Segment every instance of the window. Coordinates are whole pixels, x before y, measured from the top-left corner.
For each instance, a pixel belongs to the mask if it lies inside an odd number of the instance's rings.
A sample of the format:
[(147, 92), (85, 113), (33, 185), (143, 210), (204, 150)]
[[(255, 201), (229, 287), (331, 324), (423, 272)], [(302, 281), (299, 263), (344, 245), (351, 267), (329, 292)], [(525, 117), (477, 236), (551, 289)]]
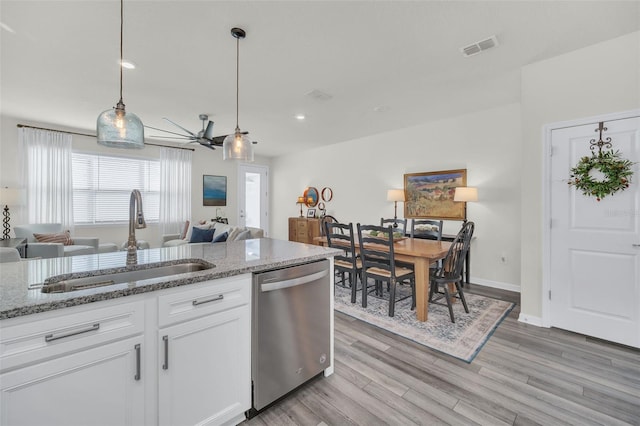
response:
[(73, 152), (72, 157), (73, 191), (73, 204), (74, 224), (81, 225), (128, 223), (129, 217), (129, 202), (132, 189), (137, 189), (141, 192), (145, 219), (149, 223), (157, 223), (159, 218), (159, 197), (160, 165), (158, 160), (77, 153)]

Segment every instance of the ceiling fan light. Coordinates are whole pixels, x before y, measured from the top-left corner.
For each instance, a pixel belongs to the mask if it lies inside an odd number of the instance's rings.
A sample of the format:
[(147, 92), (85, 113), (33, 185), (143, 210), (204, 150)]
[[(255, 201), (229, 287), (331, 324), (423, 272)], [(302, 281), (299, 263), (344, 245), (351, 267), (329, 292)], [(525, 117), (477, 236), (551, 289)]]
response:
[(118, 107), (107, 110), (101, 113), (97, 120), (97, 143), (104, 146), (129, 149), (140, 149), (144, 148), (144, 127), (141, 121), (135, 114), (126, 112), (123, 105), (119, 109), (120, 103)]
[(254, 162), (254, 157), (253, 146), (248, 136), (241, 133), (239, 129), (236, 129), (236, 132), (227, 136), (223, 142), (223, 160), (237, 160), (249, 162)]

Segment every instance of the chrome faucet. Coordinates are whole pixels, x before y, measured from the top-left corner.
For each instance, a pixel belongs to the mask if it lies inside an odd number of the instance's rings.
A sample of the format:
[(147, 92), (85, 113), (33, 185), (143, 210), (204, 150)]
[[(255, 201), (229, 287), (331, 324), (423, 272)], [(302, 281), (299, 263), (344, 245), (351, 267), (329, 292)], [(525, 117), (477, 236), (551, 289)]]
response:
[(129, 211), (129, 234), (127, 244), (127, 256), (126, 265), (133, 265), (137, 264), (137, 243), (135, 235), (135, 229), (141, 229), (146, 228), (146, 224), (143, 213), (141, 193), (136, 188), (131, 192)]

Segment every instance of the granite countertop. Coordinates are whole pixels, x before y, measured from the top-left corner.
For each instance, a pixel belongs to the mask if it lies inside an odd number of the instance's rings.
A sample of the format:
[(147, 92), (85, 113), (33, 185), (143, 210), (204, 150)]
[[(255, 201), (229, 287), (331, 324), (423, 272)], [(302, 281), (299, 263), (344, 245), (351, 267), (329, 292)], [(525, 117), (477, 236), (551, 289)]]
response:
[(88, 276), (87, 271), (122, 268), (126, 265), (126, 251), (92, 255), (30, 260), (0, 264), (0, 320), (104, 300), (153, 291), (246, 273), (263, 271), (330, 257), (340, 253), (339, 250), (323, 247), (267, 238), (256, 239), (214, 244), (209, 243), (193, 244), (172, 247), (142, 250), (138, 250), (138, 264), (135, 268), (144, 269), (146, 265), (160, 262), (170, 264), (190, 259), (204, 260), (215, 265), (212, 269), (159, 278), (137, 281), (63, 293), (41, 293), (41, 286), (47, 278), (64, 274), (71, 274), (79, 276)]

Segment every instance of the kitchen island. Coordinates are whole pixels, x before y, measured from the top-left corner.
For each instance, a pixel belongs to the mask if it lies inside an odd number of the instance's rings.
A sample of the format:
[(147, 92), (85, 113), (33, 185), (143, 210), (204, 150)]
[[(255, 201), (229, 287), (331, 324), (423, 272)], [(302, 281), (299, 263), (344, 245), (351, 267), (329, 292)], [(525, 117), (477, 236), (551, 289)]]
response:
[[(321, 247), (264, 238), (218, 244), (191, 244), (183, 246), (139, 251), (137, 269), (144, 269), (156, 265), (181, 263), (188, 259), (215, 265), (209, 269), (169, 276), (59, 293), (43, 293), (40, 288), (48, 277), (70, 274), (75, 278), (89, 275), (96, 270), (123, 270), (126, 260), (125, 252), (0, 264), (0, 424), (45, 424), (236, 424), (244, 419), (244, 412), (251, 407), (251, 344), (252, 274), (331, 258), (337, 251)], [(330, 272), (330, 313), (331, 346), (324, 375), (331, 374), (333, 367), (333, 276)], [(74, 401), (72, 408), (64, 401)]]

